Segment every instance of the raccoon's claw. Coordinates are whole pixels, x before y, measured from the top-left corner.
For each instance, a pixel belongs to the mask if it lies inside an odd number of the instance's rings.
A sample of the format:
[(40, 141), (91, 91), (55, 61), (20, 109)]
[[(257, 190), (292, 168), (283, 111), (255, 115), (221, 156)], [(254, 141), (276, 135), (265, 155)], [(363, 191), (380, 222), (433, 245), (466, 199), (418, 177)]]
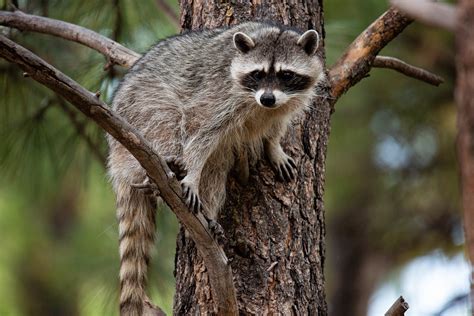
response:
[(183, 198), (185, 199), (186, 204), (191, 211), (196, 214), (197, 213), (201, 211), (202, 211), (202, 204), (200, 200), (198, 195), (195, 193), (191, 186), (190, 186), (186, 183), (182, 183), (181, 185), (183, 194)]
[(158, 197), (160, 196), (160, 192), (156, 184), (147, 176), (143, 182), (136, 184), (138, 183), (131, 184), (132, 187), (136, 189), (141, 191), (143, 194), (154, 197)]
[(184, 161), (180, 158), (174, 157), (170, 158), (168, 158), (165, 160), (168, 166), (171, 170), (176, 176), (176, 177), (180, 182), (187, 174), (187, 170), (186, 170)]
[(287, 157), (287, 159), (276, 166), (278, 173), (279, 178), (282, 180), (289, 182), (295, 178), (296, 174), (296, 165), (294, 161), (291, 157)]
[(224, 231), (221, 225), (216, 221), (212, 219), (208, 219), (208, 227), (210, 231), (213, 236), (213, 238), (217, 240), (217, 242), (222, 246), (225, 240), (225, 238)]

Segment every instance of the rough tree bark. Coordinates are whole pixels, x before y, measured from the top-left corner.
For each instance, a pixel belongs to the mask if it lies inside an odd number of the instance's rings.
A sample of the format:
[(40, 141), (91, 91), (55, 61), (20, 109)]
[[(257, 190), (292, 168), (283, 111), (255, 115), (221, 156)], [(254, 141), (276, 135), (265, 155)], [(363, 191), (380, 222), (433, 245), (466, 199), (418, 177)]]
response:
[[(231, 178), (228, 184), (227, 201), (219, 220), (224, 229), (227, 239), (224, 249), (230, 258), (234, 277), (240, 314), (327, 315), (325, 300), (323, 266), (325, 256), (323, 198), (324, 168), (331, 108), (327, 99), (318, 98), (305, 118), (298, 121), (289, 131), (284, 141), (284, 148), (296, 160), (298, 167), (297, 180), (288, 184), (277, 181), (274, 173), (266, 162), (260, 162), (252, 169), (249, 183), (244, 188)], [(264, 1), (255, 4), (248, 1), (227, 2), (215, 1), (181, 1), (181, 25), (183, 29), (211, 28), (239, 23), (249, 20), (272, 20), (303, 29), (315, 29), (324, 36), (322, 9), (322, 1), (300, 1)], [(215, 314), (206, 270), (193, 243), (181, 230), (177, 243), (176, 274), (177, 284), (174, 311), (176, 315)], [(324, 59), (324, 46), (322, 42), (318, 52)], [(328, 91), (321, 91), (324, 96)]]
[[(458, 151), (458, 157), (460, 165), (461, 187), (466, 243), (467, 252), (471, 263), (471, 268), (474, 263), (474, 57), (474, 2), (467, 0), (460, 0), (458, 6), (458, 13), (456, 39), (456, 50), (457, 55), (456, 60), (457, 76), (456, 97), (458, 109), (458, 137), (457, 141)], [(472, 281), (474, 276), (474, 271), (471, 271), (472, 275), (470, 279), (471, 285), (471, 301), (474, 311), (474, 282)]]

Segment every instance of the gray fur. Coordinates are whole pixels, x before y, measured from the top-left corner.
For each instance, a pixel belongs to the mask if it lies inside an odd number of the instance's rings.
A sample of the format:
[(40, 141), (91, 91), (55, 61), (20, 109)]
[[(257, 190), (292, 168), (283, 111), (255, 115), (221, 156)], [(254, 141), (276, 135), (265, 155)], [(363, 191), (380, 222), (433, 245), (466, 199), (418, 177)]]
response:
[[(316, 54), (307, 54), (297, 43), (302, 34), (276, 26), (250, 22), (231, 28), (189, 33), (162, 41), (155, 46), (136, 63), (125, 77), (114, 97), (113, 108), (140, 131), (152, 144), (155, 150), (166, 159), (183, 159), (187, 174), (181, 182), (189, 205), (203, 210), (208, 218), (216, 219), (225, 199), (225, 185), (228, 173), (236, 162), (247, 164), (247, 154), (252, 158), (258, 158), (264, 148), (271, 163), (280, 175), (289, 180), (295, 176), (294, 161), (281, 150), (280, 140), (292, 118), (307, 109), (314, 95), (317, 83), (324, 79), (323, 64)], [(126, 246), (121, 245), (121, 311), (122, 315), (141, 315), (145, 298), (143, 278), (127, 280), (126, 276), (138, 274), (125, 270), (143, 266), (153, 241), (150, 237), (152, 210), (145, 211), (144, 206), (152, 207), (154, 203), (145, 203), (139, 192), (132, 185), (146, 181), (146, 174), (136, 160), (113, 138), (109, 137), (110, 152), (109, 159), (109, 171), (118, 202), (121, 241), (126, 240)], [(290, 70), (311, 78), (311, 84), (306, 90), (295, 93), (282, 93), (276, 84), (262, 86), (265, 91), (273, 88), (278, 99), (274, 108), (265, 108), (256, 98), (257, 91), (250, 91), (241, 85), (241, 79), (256, 69), (270, 71)], [(234, 36), (238, 31), (251, 38), (255, 45), (247, 51), (237, 50)], [(140, 222), (145, 228), (127, 231), (134, 228), (121, 222)], [(127, 252), (126, 247), (139, 247), (140, 251), (127, 250), (134, 256), (123, 257), (122, 253)], [(246, 174), (244, 178), (248, 177), (248, 166), (239, 166)], [(146, 215), (143, 219), (135, 217)]]

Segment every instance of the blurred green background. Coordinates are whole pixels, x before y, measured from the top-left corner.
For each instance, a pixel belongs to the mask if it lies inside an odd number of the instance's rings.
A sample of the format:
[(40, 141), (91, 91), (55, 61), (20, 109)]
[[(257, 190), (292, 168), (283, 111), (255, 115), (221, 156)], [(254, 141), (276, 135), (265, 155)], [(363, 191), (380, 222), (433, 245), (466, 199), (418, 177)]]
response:
[[(331, 315), (365, 315), (374, 298), (375, 291), (385, 282), (400, 283), (404, 266), (419, 257), (435, 254), (447, 262), (464, 251), (455, 151), (456, 121), (453, 99), (454, 65), (453, 39), (449, 34), (414, 23), (382, 52), (430, 70), (444, 77), (445, 83), (436, 88), (388, 70), (373, 69), (369, 76), (340, 99), (332, 119), (332, 128), (327, 159), (326, 191), (327, 229), (327, 258), (326, 264), (327, 296)], [(106, 147), (103, 133), (68, 104), (29, 78), (24, 78), (18, 68), (0, 59), (0, 315), (115, 315), (117, 302), (118, 252), (114, 200), (104, 167)], [(167, 13), (162, 1), (19, 0), (18, 7), (25, 12), (60, 19), (92, 29), (141, 53), (158, 40), (178, 32), (176, 20), (179, 5), (171, 1), (165, 3), (173, 10)], [(119, 66), (103, 71), (105, 61), (102, 55), (80, 45), (45, 35), (22, 32), (0, 27), (0, 31), (31, 50), (70, 76), (91, 91), (101, 91), (103, 100), (108, 102), (124, 71)], [(367, 0), (361, 1), (333, 0), (324, 2), (327, 64), (331, 65), (358, 34), (388, 7), (385, 1)], [(160, 210), (157, 221), (158, 234), (150, 280), (152, 300), (170, 312), (174, 288), (173, 272), (175, 241), (178, 225), (174, 215), (167, 210)], [(464, 293), (453, 292), (446, 297), (460, 297), (464, 303)], [(6, 0), (0, 0), (0, 8), (6, 9)]]

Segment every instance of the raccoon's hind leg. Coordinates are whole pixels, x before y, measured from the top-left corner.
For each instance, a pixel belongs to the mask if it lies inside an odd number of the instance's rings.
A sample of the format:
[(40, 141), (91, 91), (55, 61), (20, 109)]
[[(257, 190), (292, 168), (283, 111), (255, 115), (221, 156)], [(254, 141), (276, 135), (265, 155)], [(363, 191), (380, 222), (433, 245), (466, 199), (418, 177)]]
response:
[[(182, 180), (186, 176), (187, 172), (185, 168), (183, 160), (179, 158), (175, 157), (170, 157), (165, 159), (168, 166), (175, 175), (178, 181)], [(147, 175), (145, 179), (142, 183), (136, 183), (132, 184), (132, 187), (138, 190), (140, 190), (146, 195), (153, 197), (159, 197), (160, 193), (157, 186), (154, 182), (150, 180)]]
[(183, 154), (183, 158), (186, 164), (187, 174), (181, 182), (183, 196), (188, 207), (192, 212), (196, 213), (202, 211), (203, 208), (201, 200), (199, 196), (199, 186), (203, 169), (207, 161), (217, 146), (219, 139), (213, 139), (204, 135), (199, 135), (185, 147)]
[(225, 240), (224, 231), (220, 224), (217, 221), (219, 212), (225, 203), (227, 175), (234, 163), (234, 158), (231, 150), (220, 150), (219, 152), (215, 152), (209, 159), (202, 171), (200, 186), (199, 191), (204, 207), (203, 214), (208, 222), (208, 227), (213, 237), (221, 244)]
[(135, 183), (131, 185), (134, 188), (141, 191), (144, 195), (149, 196), (150, 198), (154, 197), (159, 198), (160, 194), (159, 190), (156, 184), (147, 176), (146, 176), (145, 180), (141, 183)]
[[(187, 170), (187, 174), (181, 182), (185, 199), (188, 206), (194, 213), (202, 210), (202, 203), (199, 195), (201, 178), (204, 167), (210, 158), (216, 151), (220, 152), (225, 145), (225, 138), (231, 135), (234, 122), (231, 117), (224, 116), (215, 120), (208, 120), (204, 122), (193, 122), (191, 117), (187, 123), (189, 126), (198, 125), (199, 127), (194, 135), (188, 135), (188, 139), (183, 149), (183, 158)], [(223, 161), (215, 161), (217, 162), (209, 168), (217, 168)], [(224, 161), (233, 159), (230, 157), (223, 157)], [(206, 182), (205, 185), (211, 186), (215, 184)], [(229, 151), (227, 155), (231, 156), (233, 152)], [(227, 114), (231, 116), (232, 112)]]

